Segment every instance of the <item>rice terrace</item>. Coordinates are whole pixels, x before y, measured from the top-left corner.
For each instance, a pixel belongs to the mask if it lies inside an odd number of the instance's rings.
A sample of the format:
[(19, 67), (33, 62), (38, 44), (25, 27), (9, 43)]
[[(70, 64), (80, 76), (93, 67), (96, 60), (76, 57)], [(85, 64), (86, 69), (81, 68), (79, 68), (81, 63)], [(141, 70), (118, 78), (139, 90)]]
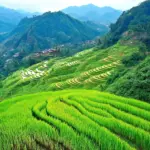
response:
[[(57, 149), (104, 149), (108, 150), (112, 149), (127, 150), (135, 150), (137, 149), (150, 150), (150, 112), (150, 104), (133, 99), (129, 99), (105, 93), (89, 90), (65, 90), (67, 91), (52, 92), (29, 95), (22, 97), (18, 97), (10, 99), (1, 103), (0, 111), (1, 111), (0, 117), (3, 124), (0, 125), (1, 137), (0, 147), (7, 150), (12, 149)], [(5, 114), (9, 111), (12, 114)]]

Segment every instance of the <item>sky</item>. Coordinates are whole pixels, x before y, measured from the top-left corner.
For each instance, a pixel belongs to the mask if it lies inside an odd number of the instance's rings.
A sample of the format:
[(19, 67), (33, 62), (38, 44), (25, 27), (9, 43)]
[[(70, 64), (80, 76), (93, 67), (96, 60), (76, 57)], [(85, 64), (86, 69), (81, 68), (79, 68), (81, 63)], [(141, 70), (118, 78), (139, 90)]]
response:
[(91, 3), (101, 7), (104, 6), (110, 6), (117, 9), (122, 10), (127, 10), (135, 6), (144, 1), (145, 0), (0, 0), (0, 5), (3, 6), (14, 9), (21, 9), (26, 10), (32, 12), (41, 12), (52, 11), (56, 11), (60, 10), (69, 6), (76, 6), (85, 5)]

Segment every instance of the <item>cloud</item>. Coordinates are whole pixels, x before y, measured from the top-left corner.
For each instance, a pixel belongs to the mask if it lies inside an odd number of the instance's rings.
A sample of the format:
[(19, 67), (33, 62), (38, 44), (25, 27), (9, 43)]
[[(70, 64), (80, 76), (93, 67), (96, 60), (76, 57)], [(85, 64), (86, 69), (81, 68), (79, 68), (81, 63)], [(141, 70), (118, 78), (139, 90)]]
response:
[(60, 10), (66, 7), (70, 6), (74, 6), (74, 5), (78, 6), (87, 4), (92, 3), (101, 7), (104, 6), (109, 6), (113, 7), (117, 9), (125, 10), (129, 9), (134, 6), (138, 5), (141, 2), (145, 0), (23, 0), (25, 1), (17, 0), (0, 0), (1, 2), (0, 4), (7, 7), (15, 9), (25, 9), (29, 11), (43, 11), (41, 12), (50, 11), (55, 11)]

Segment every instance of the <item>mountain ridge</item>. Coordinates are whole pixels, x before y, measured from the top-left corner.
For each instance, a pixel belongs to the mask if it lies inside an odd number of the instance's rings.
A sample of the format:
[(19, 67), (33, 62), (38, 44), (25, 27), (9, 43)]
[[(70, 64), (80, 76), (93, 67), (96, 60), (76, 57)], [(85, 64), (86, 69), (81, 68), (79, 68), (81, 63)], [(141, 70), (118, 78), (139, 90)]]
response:
[[(103, 24), (108, 25), (108, 24), (116, 22), (116, 21), (121, 14), (122, 12), (121, 10), (117, 10), (111, 7), (107, 6), (103, 7), (99, 7), (93, 4), (89, 4), (87, 5), (77, 6), (73, 6), (66, 8), (62, 10), (63, 12), (72, 16), (73, 17), (82, 21), (92, 21), (94, 22)], [(91, 14), (92, 12), (94, 15), (94, 16)], [(111, 18), (110, 16), (111, 13)], [(104, 16), (106, 17), (103, 17)], [(106, 19), (107, 18), (109, 19)]]

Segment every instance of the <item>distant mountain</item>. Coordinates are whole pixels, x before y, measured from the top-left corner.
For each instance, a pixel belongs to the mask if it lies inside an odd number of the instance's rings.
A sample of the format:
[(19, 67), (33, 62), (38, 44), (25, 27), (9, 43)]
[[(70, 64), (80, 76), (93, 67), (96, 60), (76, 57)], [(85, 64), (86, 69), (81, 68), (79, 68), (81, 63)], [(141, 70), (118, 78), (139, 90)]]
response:
[(0, 33), (2, 33), (9, 32), (15, 28), (15, 25), (13, 24), (1, 21), (0, 22)]
[(29, 12), (25, 10), (19, 9), (16, 10), (16, 11), (28, 17), (38, 16), (42, 14), (43, 13), (37, 12)]
[(12, 9), (7, 8), (3, 7), (0, 7), (0, 21), (1, 21), (12, 24), (17, 25), (19, 22), (24, 16), (24, 15)]
[(22, 19), (25, 17), (32, 17), (34, 15), (38, 15), (38, 13), (32, 13), (34, 14), (27, 12), (19, 11), (15, 10), (0, 6), (0, 33), (3, 32), (8, 32), (12, 31), (21, 20)]
[(98, 23), (109, 25), (111, 23), (112, 23), (116, 22), (119, 17), (122, 13), (122, 11), (114, 9), (110, 7), (99, 7), (92, 4), (87, 4), (89, 5), (84, 5), (79, 7), (77, 6), (73, 6), (66, 8), (62, 10), (64, 13), (68, 14), (73, 17), (82, 21), (92, 21)]
[(91, 28), (93, 28), (95, 31), (95, 29), (99, 31), (99, 32), (103, 34), (104, 32), (104, 34), (108, 32), (109, 31), (109, 27), (105, 25), (95, 23), (91, 21), (85, 21), (84, 23)]
[(24, 15), (17, 12), (17, 11), (3, 7), (0, 7), (0, 33), (7, 32), (9, 32), (15, 28), (15, 27), (19, 22), (23, 17), (24, 19)]

